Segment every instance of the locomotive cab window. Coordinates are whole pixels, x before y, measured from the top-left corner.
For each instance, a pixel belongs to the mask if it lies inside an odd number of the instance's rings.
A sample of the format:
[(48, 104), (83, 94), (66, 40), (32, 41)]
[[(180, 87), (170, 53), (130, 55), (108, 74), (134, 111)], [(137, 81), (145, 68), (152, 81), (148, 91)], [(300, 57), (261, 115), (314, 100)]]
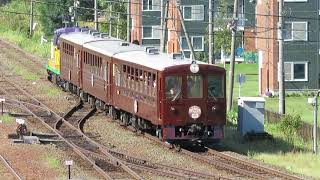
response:
[(203, 96), (203, 80), (202, 76), (198, 75), (189, 75), (191, 76), (187, 76), (187, 97), (190, 98), (202, 98)]
[(213, 75), (209, 75), (208, 78), (208, 97), (211, 98), (223, 98), (224, 96), (224, 77), (222, 76)]
[(182, 78), (179, 76), (169, 76), (165, 78), (165, 94), (167, 99), (176, 99), (180, 97), (181, 96), (181, 92)]

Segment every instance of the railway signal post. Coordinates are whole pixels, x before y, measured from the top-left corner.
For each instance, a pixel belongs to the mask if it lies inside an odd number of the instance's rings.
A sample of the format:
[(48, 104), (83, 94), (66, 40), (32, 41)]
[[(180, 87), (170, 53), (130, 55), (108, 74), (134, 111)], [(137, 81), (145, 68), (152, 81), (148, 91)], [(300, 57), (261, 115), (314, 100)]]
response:
[(318, 145), (317, 142), (317, 124), (318, 108), (318, 97), (320, 93), (320, 91), (319, 89), (315, 97), (313, 98), (308, 98), (308, 103), (313, 105), (314, 109), (314, 119), (313, 136), (313, 153), (317, 154)]
[(68, 180), (72, 179), (71, 178), (71, 166), (73, 165), (73, 161), (71, 160), (67, 161), (65, 161), (65, 165), (68, 166)]
[(1, 115), (3, 115), (3, 105), (5, 101), (5, 99), (3, 98), (0, 99), (1, 105)]

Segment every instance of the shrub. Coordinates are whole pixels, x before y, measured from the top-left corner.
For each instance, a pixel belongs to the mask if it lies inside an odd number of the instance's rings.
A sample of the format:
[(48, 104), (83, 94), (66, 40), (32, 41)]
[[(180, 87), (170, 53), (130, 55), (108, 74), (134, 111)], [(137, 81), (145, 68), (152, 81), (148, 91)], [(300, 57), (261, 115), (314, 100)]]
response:
[(238, 124), (237, 123), (238, 115), (237, 114), (237, 110), (236, 112), (233, 108), (231, 111), (227, 112), (227, 121), (232, 125)]
[(289, 143), (293, 144), (294, 143), (293, 140), (294, 135), (296, 135), (297, 131), (300, 127), (302, 123), (302, 120), (300, 115), (297, 114), (293, 115), (287, 114), (282, 117), (282, 118), (279, 125), (280, 130), (283, 134)]

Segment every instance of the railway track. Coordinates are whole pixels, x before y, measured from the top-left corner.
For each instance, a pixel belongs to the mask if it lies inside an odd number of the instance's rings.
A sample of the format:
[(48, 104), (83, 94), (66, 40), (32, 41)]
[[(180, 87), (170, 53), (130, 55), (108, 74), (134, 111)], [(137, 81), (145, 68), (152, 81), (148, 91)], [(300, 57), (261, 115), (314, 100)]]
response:
[[(0, 81), (0, 88), (6, 88), (10, 90), (5, 90), (8, 94), (8, 91), (18, 98), (18, 102), (23, 101), (22, 106), (26, 108), (27, 111), (35, 116), (58, 134), (70, 146), (84, 159), (90, 162), (96, 170), (106, 178), (115, 178), (104, 172), (109, 171), (113, 171), (114, 175), (123, 178), (132, 176), (137, 179), (142, 179), (136, 172), (138, 171), (151, 172), (155, 174), (172, 178), (194, 179), (198, 178), (207, 179), (214, 179), (223, 178), (208, 174), (203, 174), (184, 170), (157, 164), (153, 164), (149, 162), (116, 152), (112, 151), (104, 146), (93, 141), (83, 133), (83, 125), (86, 120), (94, 111), (89, 107), (81, 102), (62, 117), (52, 111), (40, 102), (30, 96), (28, 98), (21, 94), (27, 94), (25, 90), (20, 89), (15, 85), (11, 83), (13, 86), (2, 86), (1, 84), (6, 81)], [(241, 177), (246, 178), (246, 177), (256, 179), (276, 178), (287, 179), (300, 179), (300, 178), (280, 171), (267, 168), (251, 163), (245, 161), (241, 161), (231, 157), (227, 157), (216, 151), (209, 149), (207, 154), (203, 155), (183, 149), (180, 149), (182, 153), (209, 164), (219, 169), (224, 170)], [(145, 137), (164, 144), (155, 137), (145, 133)], [(122, 176), (125, 172), (126, 176)]]
[[(303, 179), (303, 178), (284, 172), (274, 169), (253, 163), (248, 161), (242, 160), (232, 156), (227, 155), (210, 148), (206, 147), (207, 151), (206, 153), (197, 153), (189, 151), (189, 150), (178, 147), (176, 150), (182, 153), (195, 159), (211, 165), (219, 169), (227, 171), (233, 174), (237, 177), (241, 178), (264, 179), (280, 179), (299, 180)], [(140, 132), (146, 138), (172, 149), (175, 148), (174, 146), (161, 141), (156, 137), (147, 133)], [(138, 132), (135, 128), (131, 127), (126, 128), (132, 131)]]
[[(99, 144), (99, 149), (103, 149), (114, 157), (120, 160), (127, 166), (137, 171), (142, 171), (157, 175), (163, 177), (178, 179), (224, 179), (224, 178), (212, 174), (204, 173), (200, 173), (192, 171), (174, 167), (151, 162), (146, 160), (130, 156), (131, 155), (121, 153), (117, 151), (112, 150), (104, 146)], [(83, 104), (81, 100), (76, 107), (71, 109), (64, 117), (68, 122), (83, 133), (83, 126), (88, 116), (88, 114), (92, 114), (93, 112), (90, 106)], [(82, 152), (98, 160), (106, 160), (107, 156), (102, 155), (96, 152), (94, 147), (89, 150), (80, 147)], [(58, 122), (57, 127), (62, 127)], [(88, 113), (83, 113), (84, 110)]]
[(227, 162), (242, 169), (246, 169), (249, 171), (254, 172), (263, 176), (269, 177), (273, 179), (277, 178), (280, 179), (292, 179), (290, 180), (303, 179), (299, 177), (285, 172), (284, 172), (264, 166), (254, 163), (244, 160), (225, 154), (219, 152), (213, 149), (207, 147), (206, 146), (208, 155), (205, 155), (209, 158), (207, 159), (211, 159), (212, 157), (220, 159), (220, 161)]
[[(0, 156), (0, 160), (1, 162), (7, 170), (8, 172), (6, 173), (9, 173), (12, 177), (13, 178), (19, 180), (23, 180), (23, 179), (19, 174), (10, 164), (1, 154)], [(2, 177), (5, 175), (5, 172), (3, 172)]]
[[(16, 101), (21, 103), (21, 104), (29, 113), (34, 115), (38, 119), (47, 127), (56, 133), (63, 140), (80, 156), (85, 160), (91, 163), (92, 165), (104, 178), (109, 179), (119, 178), (124, 179), (143, 179), (135, 172), (146, 172), (163, 177), (167, 177), (177, 179), (226, 179), (212, 174), (201, 173), (168, 166), (149, 162), (145, 160), (136, 158), (119, 152), (113, 151), (102, 145), (95, 142), (83, 133), (83, 126), (87, 118), (91, 116), (95, 111), (95, 110), (84, 104), (81, 101), (64, 115), (64, 117), (61, 117), (34, 98), (25, 91), (13, 83), (5, 81), (0, 81), (0, 88), (4, 94), (8, 94), (7, 88), (14, 92), (19, 91), (21, 93), (13, 93), (19, 96)], [(28, 101), (26, 102), (21, 102), (21, 98)], [(22, 94), (29, 97), (29, 99), (25, 97), (22, 98)], [(4, 82), (8, 84), (3, 85)]]
[[(124, 178), (135, 179), (142, 179), (139, 175), (129, 168), (122, 163), (118, 160), (109, 155), (112, 160), (113, 160), (114, 164), (107, 162), (102, 163), (98, 163), (92, 159), (88, 158), (86, 154), (82, 153), (78, 146), (75, 144), (78, 138), (82, 136), (80, 131), (74, 130), (72, 125), (65, 120), (56, 113), (52, 111), (46, 106), (33, 97), (29, 93), (12, 82), (9, 81), (3, 76), (0, 84), (0, 88), (2, 93), (19, 102), (23, 101), (26, 103), (21, 103), (25, 110), (31, 114), (50, 130), (54, 132), (76, 153), (83, 159), (89, 163), (100, 175), (106, 179)], [(57, 128), (58, 121), (63, 121), (63, 126), (69, 126), (70, 130), (63, 129), (62, 132)], [(76, 133), (78, 135), (72, 134), (73, 138), (66, 138), (63, 136), (69, 136), (66, 131), (68, 131), (71, 133)], [(104, 150), (101, 150), (102, 154), (108, 155)], [(124, 170), (120, 173), (119, 169), (123, 169)], [(108, 171), (116, 172), (112, 174)], [(43, 108), (38, 108), (39, 105)], [(91, 141), (86, 143), (92, 143)], [(62, 128), (68, 128), (64, 127)]]

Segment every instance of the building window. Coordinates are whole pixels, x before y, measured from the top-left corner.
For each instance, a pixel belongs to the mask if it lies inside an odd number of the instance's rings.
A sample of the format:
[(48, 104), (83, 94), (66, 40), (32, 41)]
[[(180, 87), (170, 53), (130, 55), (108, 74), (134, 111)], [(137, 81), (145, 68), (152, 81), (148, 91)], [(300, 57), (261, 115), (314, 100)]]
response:
[(308, 81), (308, 62), (285, 62), (284, 65), (285, 77), (285, 81)]
[(143, 32), (142, 32), (144, 40), (145, 39), (160, 39), (161, 33), (161, 27), (159, 26), (147, 26), (143, 27)]
[[(194, 51), (204, 51), (204, 37), (202, 36), (192, 36), (191, 38), (190, 36), (191, 43), (194, 49)], [(182, 49), (186, 51), (189, 51), (189, 48), (187, 42), (186, 37), (182, 37), (181, 40), (182, 45)]]
[(197, 21), (197, 20), (199, 21), (204, 20), (204, 6), (202, 5), (194, 5), (192, 6), (183, 6), (183, 16), (184, 20), (192, 20)]
[(160, 4), (161, 0), (143, 0), (143, 10), (146, 11), (160, 11), (161, 8), (160, 7), (161, 5)]
[(308, 22), (285, 22), (284, 26), (284, 30), (283, 35), (284, 33), (284, 40), (289, 41), (307, 41), (308, 39)]

